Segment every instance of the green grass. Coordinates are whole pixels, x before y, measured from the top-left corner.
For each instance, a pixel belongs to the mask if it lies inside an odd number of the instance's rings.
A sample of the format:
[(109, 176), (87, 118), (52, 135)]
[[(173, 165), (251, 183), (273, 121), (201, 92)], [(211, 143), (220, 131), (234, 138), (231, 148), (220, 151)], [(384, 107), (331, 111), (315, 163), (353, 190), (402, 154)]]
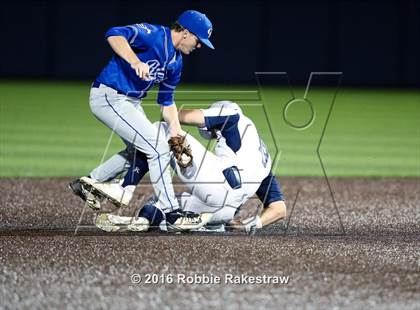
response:
[[(73, 176), (84, 175), (101, 162), (102, 156), (108, 157), (122, 148), (122, 144), (117, 136), (113, 137), (108, 151), (104, 153), (111, 131), (94, 118), (88, 107), (89, 82), (9, 82), (1, 81), (0, 86), (0, 176)], [(340, 89), (320, 149), (320, 153), (328, 175), (334, 176), (420, 176), (420, 91), (362, 89)], [(275, 165), (275, 174), (291, 176), (299, 175), (320, 176), (322, 172), (316, 151), (327, 116), (334, 91), (330, 89), (312, 89), (308, 97), (313, 104), (315, 115), (314, 121), (309, 128), (298, 130), (289, 126), (283, 118), (283, 108), (291, 98), (289, 90), (281, 88), (265, 87), (260, 91), (263, 101), (259, 99), (256, 86), (215, 86), (183, 85), (177, 95), (177, 106), (205, 107), (214, 101), (222, 99), (233, 99), (240, 103), (245, 113), (255, 122), (273, 157), (278, 159)], [(305, 103), (294, 103), (288, 110), (287, 120), (299, 124), (305, 123), (311, 113)], [(145, 110), (151, 120), (159, 120), (159, 106), (154, 103), (153, 94), (144, 103)], [(295, 89), (296, 98), (302, 97), (304, 89)], [(275, 143), (279, 149), (276, 153)]]

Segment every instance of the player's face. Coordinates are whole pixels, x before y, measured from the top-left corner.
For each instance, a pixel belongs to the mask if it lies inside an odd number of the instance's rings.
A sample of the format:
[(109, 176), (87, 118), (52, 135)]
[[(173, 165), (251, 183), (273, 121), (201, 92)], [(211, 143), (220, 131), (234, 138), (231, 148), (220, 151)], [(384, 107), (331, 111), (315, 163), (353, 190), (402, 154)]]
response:
[(187, 55), (189, 54), (197, 48), (201, 48), (201, 44), (199, 40), (195, 35), (190, 32), (187, 32), (180, 44), (180, 49), (182, 53)]

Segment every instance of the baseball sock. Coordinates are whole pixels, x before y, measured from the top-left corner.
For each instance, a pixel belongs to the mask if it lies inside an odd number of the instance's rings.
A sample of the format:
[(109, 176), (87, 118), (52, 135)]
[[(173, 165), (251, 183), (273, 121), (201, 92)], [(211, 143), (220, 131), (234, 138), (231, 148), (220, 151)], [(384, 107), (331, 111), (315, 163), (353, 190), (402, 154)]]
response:
[(158, 227), (165, 218), (164, 212), (160, 210), (160, 209), (153, 205), (144, 205), (139, 212), (138, 216), (141, 217), (147, 218), (149, 221), (151, 226), (153, 226)]
[(149, 170), (147, 159), (146, 155), (142, 153), (137, 153), (135, 158), (134, 165), (131, 165), (128, 170), (124, 178), (122, 185), (122, 187), (131, 186), (136, 186), (141, 180), (144, 176)]

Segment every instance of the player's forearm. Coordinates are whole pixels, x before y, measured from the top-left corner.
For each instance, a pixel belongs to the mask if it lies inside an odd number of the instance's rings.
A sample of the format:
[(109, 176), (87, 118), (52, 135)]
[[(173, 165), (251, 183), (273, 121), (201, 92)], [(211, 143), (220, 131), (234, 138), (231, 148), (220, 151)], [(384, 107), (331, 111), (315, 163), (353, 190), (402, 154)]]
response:
[(178, 116), (178, 112), (177, 108), (175, 104), (173, 104), (169, 106), (162, 106), (162, 116), (165, 121), (169, 126), (169, 131), (170, 137), (173, 137), (179, 135), (185, 135), (185, 132), (182, 130)]
[(181, 124), (187, 125), (191, 125), (200, 127), (204, 127), (205, 126), (205, 122), (204, 113), (199, 109), (182, 109), (178, 111), (179, 120)]
[(267, 225), (271, 224), (275, 222), (286, 217), (286, 206), (284, 202), (285, 201), (278, 201), (270, 203), (268, 207), (264, 208), (260, 216), (261, 222), (263, 227)]
[(129, 63), (132, 65), (141, 61), (139, 59), (132, 49), (129, 44), (125, 37), (121, 36), (111, 36), (107, 38), (107, 40), (114, 52), (122, 58)]

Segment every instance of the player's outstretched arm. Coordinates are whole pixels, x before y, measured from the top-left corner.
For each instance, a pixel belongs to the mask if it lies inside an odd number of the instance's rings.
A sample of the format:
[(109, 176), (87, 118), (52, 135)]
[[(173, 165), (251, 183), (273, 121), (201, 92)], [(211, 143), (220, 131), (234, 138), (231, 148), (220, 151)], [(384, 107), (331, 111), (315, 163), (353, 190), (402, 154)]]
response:
[(175, 103), (171, 105), (161, 107), (162, 111), (162, 116), (165, 121), (169, 126), (169, 136), (171, 137), (175, 137), (179, 135), (184, 136), (185, 136), (186, 133), (182, 130), (178, 116), (178, 111)]
[(108, 36), (107, 40), (114, 52), (122, 58), (129, 63), (138, 76), (142, 79), (147, 79), (149, 76), (149, 66), (145, 63), (141, 62), (130, 46), (127, 40), (124, 36)]
[(232, 220), (229, 224), (232, 229), (236, 230), (240, 230), (244, 231), (248, 233), (255, 233), (256, 230), (260, 229), (265, 226), (272, 224), (286, 217), (286, 207), (284, 201), (274, 201), (264, 208), (261, 214), (256, 216), (255, 217), (240, 221), (238, 220)]
[(180, 109), (178, 113), (180, 123), (186, 125), (191, 125), (199, 127), (204, 127), (205, 125), (205, 119), (203, 111), (199, 109)]
[(180, 168), (187, 168), (193, 166), (193, 157), (192, 153), (191, 148), (186, 139), (186, 133), (182, 129), (179, 122), (178, 115), (178, 111), (176, 105), (172, 104), (167, 106), (162, 106), (162, 116), (166, 122), (169, 126), (169, 137), (168, 144)]

